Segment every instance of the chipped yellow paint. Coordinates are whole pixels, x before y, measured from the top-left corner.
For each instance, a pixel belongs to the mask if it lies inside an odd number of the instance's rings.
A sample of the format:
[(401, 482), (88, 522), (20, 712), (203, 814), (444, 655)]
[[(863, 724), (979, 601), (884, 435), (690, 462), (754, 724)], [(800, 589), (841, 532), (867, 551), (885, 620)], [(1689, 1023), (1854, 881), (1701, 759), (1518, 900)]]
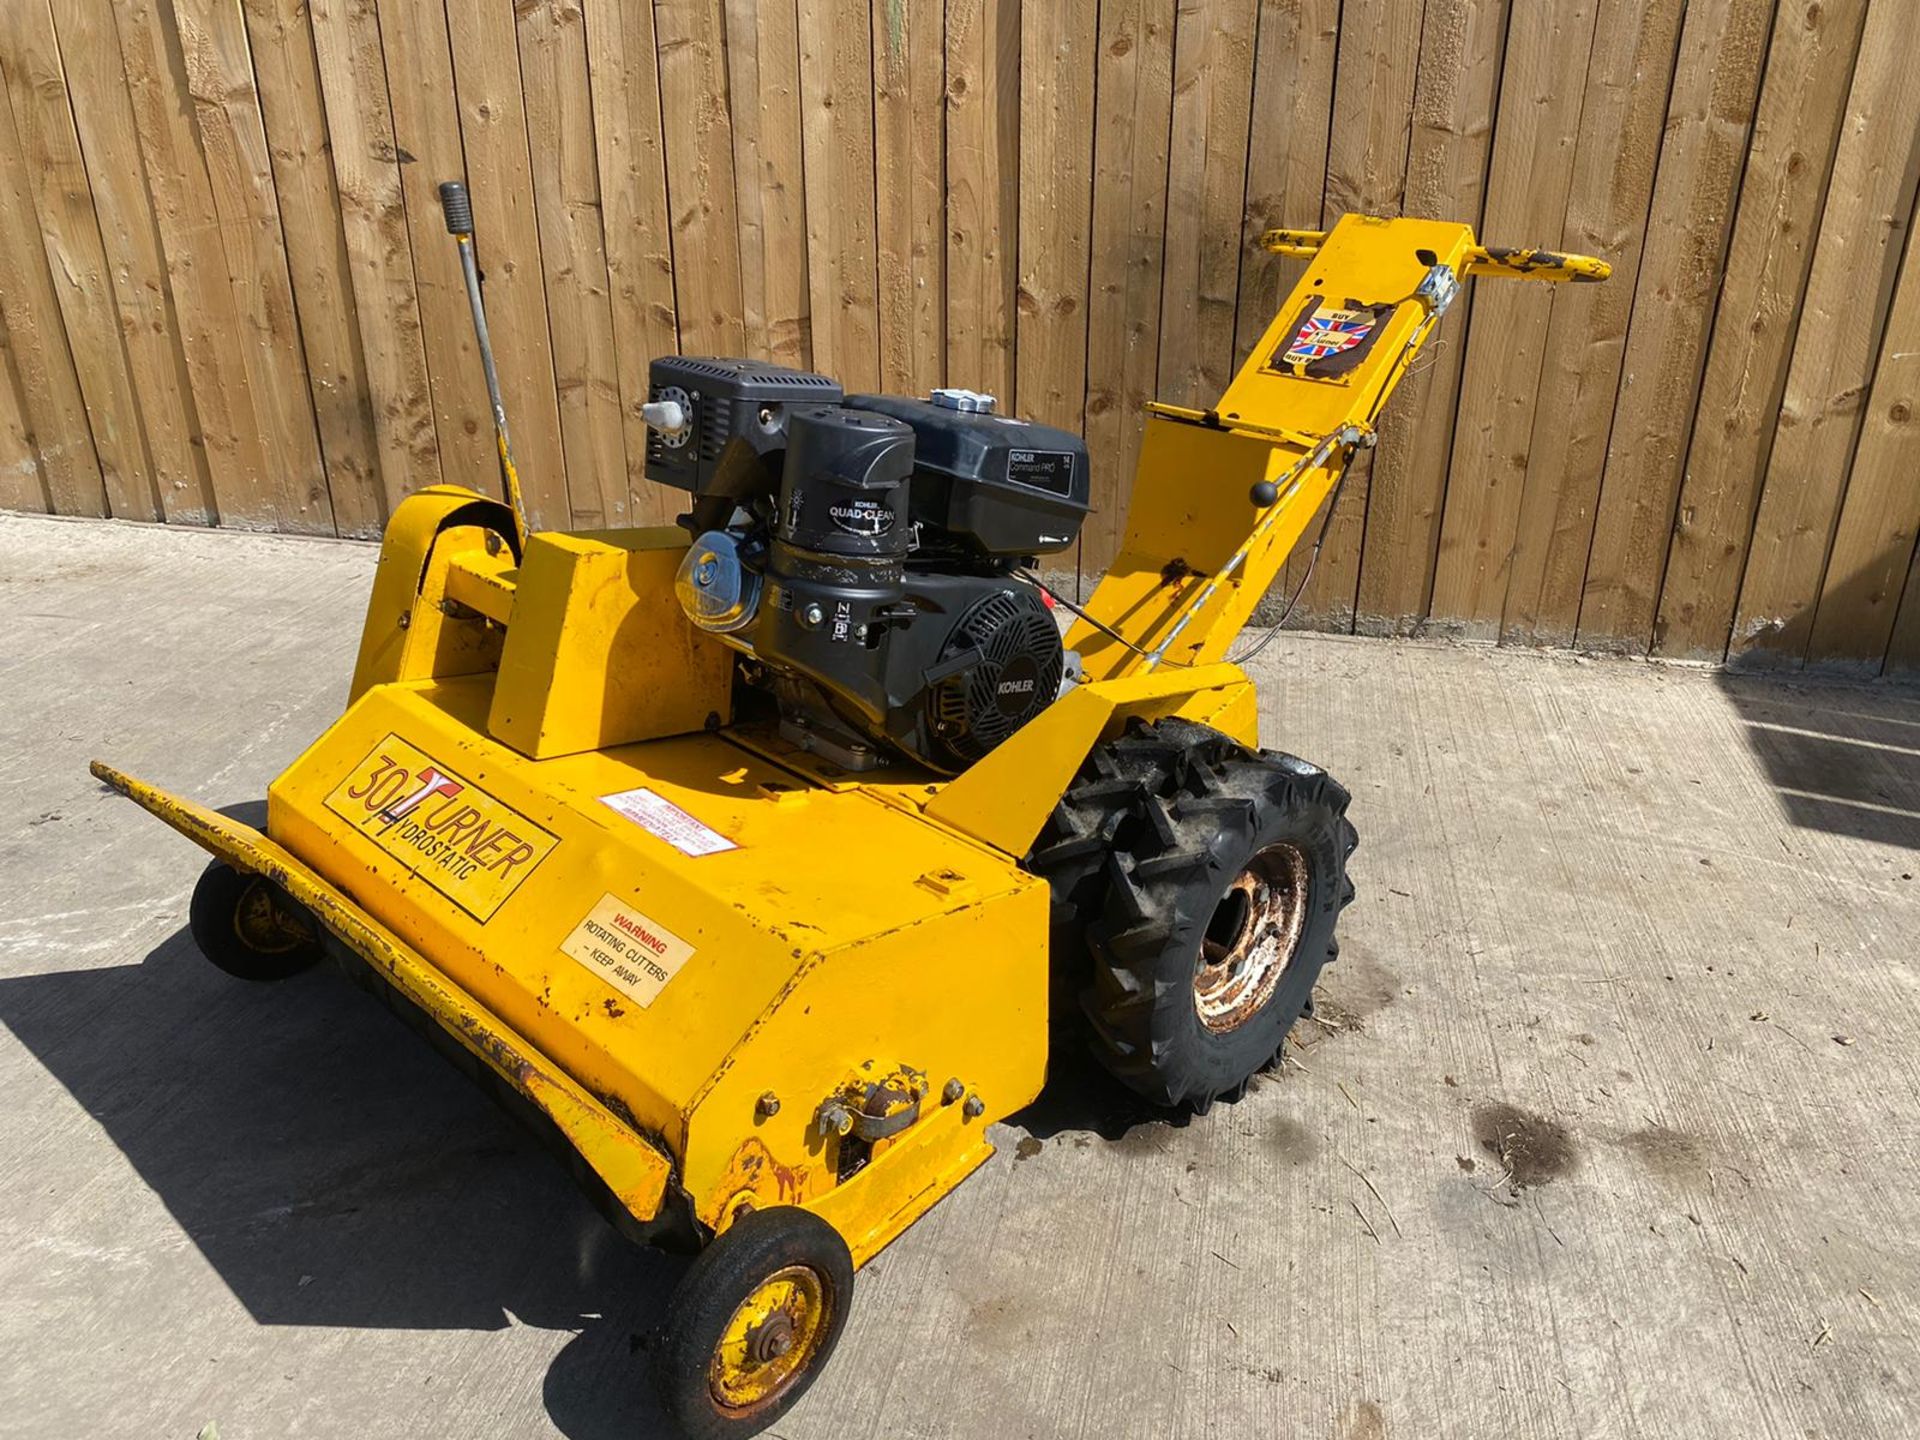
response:
[(667, 1156), (551, 1063), (535, 1047), (506, 1027), (393, 933), (283, 847), (248, 826), (151, 786), (98, 761), (89, 768), (98, 778), (238, 870), (262, 875), (275, 883), (469, 1051), (552, 1120), (615, 1197), (636, 1218), (645, 1222), (658, 1214), (672, 1168)]

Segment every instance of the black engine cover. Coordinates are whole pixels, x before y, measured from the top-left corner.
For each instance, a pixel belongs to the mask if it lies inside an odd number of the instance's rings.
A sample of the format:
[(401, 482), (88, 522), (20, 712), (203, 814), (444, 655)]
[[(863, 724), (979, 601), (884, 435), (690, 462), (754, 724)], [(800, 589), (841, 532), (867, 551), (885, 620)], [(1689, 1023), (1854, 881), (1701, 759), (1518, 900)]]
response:
[(952, 666), (962, 666), (936, 681), (928, 691), (925, 721), (926, 740), (948, 768), (959, 769), (979, 759), (1008, 738), (1056, 697), (1062, 680), (1065, 653), (1052, 615), (1036, 592), (1023, 584), (1006, 586), (978, 600), (947, 635), (940, 660), (931, 673), (940, 674)]
[(1023, 557), (1056, 553), (1074, 544), (1090, 506), (1090, 466), (1085, 441), (1067, 431), (999, 415), (960, 412), (928, 401), (892, 396), (858, 395), (847, 398), (848, 406), (885, 415), (911, 426), (916, 436), (915, 482), (912, 494), (912, 519), (922, 527), (922, 544), (951, 538), (963, 550), (984, 557)]
[[(891, 623), (875, 620), (877, 594), (859, 583), (867, 577), (817, 561), (778, 578), (752, 639), (757, 656), (805, 676), (811, 685), (777, 689), (789, 737), (849, 761), (848, 751), (864, 748), (870, 736), (947, 773), (962, 771), (1014, 733), (1058, 697), (1065, 657), (1056, 622), (1035, 589), (1018, 578), (908, 573), (903, 598)], [(827, 609), (826, 624), (807, 625), (798, 614), (816, 603)], [(841, 607), (862, 622), (843, 629), (834, 620)]]

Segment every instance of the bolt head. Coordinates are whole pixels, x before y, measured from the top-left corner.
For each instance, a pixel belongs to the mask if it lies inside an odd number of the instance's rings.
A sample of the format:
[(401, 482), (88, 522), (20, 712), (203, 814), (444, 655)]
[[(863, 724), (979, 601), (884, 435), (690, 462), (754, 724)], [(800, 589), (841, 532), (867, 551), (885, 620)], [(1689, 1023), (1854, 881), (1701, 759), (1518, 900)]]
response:
[(965, 1088), (962, 1082), (956, 1077), (948, 1080), (943, 1087), (941, 1099), (943, 1104), (952, 1104), (958, 1102), (965, 1093)]
[(975, 1094), (968, 1096), (963, 1107), (963, 1114), (970, 1119), (978, 1119), (984, 1112), (985, 1106), (983, 1100)]
[(756, 1113), (762, 1118), (769, 1118), (777, 1114), (781, 1107), (781, 1102), (773, 1092), (767, 1092), (759, 1096), (756, 1102)]

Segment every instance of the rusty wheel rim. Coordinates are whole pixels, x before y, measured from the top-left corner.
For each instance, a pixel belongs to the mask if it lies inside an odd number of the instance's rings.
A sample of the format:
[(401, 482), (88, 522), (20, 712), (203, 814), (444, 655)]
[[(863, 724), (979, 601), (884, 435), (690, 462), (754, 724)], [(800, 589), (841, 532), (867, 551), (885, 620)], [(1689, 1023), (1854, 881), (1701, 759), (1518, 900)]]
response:
[(1204, 937), (1193, 984), (1195, 1010), (1204, 1026), (1214, 1033), (1228, 1033), (1247, 1023), (1265, 1008), (1300, 948), (1310, 896), (1311, 867), (1304, 851), (1291, 843), (1279, 843), (1259, 851), (1235, 878), (1216, 907)]
[(813, 1363), (827, 1336), (832, 1305), (823, 1277), (805, 1265), (789, 1265), (772, 1275), (736, 1308), (709, 1363), (709, 1386), (715, 1402), (731, 1414), (763, 1410), (789, 1391)]
[(286, 954), (313, 942), (313, 931), (299, 915), (290, 912), (278, 900), (271, 886), (258, 877), (253, 877), (243, 890), (235, 907), (233, 920), (236, 937), (250, 950), (263, 955)]

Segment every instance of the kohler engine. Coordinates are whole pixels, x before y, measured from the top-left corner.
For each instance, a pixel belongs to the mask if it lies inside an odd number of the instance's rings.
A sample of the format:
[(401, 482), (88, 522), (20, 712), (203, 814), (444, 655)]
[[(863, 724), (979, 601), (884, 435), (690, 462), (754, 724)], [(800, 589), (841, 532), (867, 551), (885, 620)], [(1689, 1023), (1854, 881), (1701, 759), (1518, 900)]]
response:
[(829, 378), (753, 361), (667, 357), (652, 364), (647, 474), (695, 496), (682, 522), (695, 536), (676, 584), (689, 618), (751, 657), (744, 675), (776, 701), (784, 735), (850, 769), (871, 769), (896, 748), (942, 771), (958, 771), (988, 753), (1059, 695), (1066, 662), (1056, 625), (1038, 590), (1016, 573), (1021, 565), (1072, 546), (1088, 508), (1089, 468), (1084, 442), (1066, 432), (997, 416), (990, 397), (944, 390), (927, 400), (844, 394)]

